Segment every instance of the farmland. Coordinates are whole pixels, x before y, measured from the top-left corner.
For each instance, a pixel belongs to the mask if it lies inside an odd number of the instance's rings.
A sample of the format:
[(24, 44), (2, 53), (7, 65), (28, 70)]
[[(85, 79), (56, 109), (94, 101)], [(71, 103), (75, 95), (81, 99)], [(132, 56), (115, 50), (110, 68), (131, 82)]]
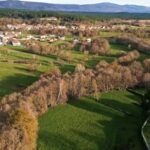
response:
[[(13, 150), (27, 148), (25, 149), (52, 150), (86, 150), (84, 149), (95, 150), (103, 149), (106, 150), (145, 150), (145, 146), (141, 134), (141, 128), (145, 120), (148, 116), (148, 112), (150, 108), (149, 93), (147, 92), (150, 87), (150, 62), (149, 43), (150, 39), (149, 30), (149, 22), (144, 22), (145, 27), (142, 26), (140, 21), (131, 20), (131, 23), (126, 20), (112, 20), (94, 22), (78, 20), (68, 21), (60, 18), (52, 17), (50, 21), (46, 18), (42, 18), (35, 20), (7, 19), (0, 19), (0, 23), (2, 30), (0, 34), (0, 97), (1, 101), (0, 108), (0, 128), (1, 132), (0, 137), (3, 137), (2, 145), (2, 149), (9, 148)], [(149, 141), (149, 125), (147, 125), (144, 131), (146, 137)], [(128, 90), (129, 88), (144, 95), (142, 96)], [(119, 41), (122, 37), (123, 41)]]
[[(119, 148), (126, 147), (131, 138), (137, 139), (135, 141), (131, 141), (129, 148), (137, 150), (143, 149), (143, 144), (141, 140), (140, 133), (140, 128), (142, 124), (142, 117), (138, 117), (142, 115), (142, 111), (140, 107), (135, 105), (135, 104), (139, 105), (140, 101), (139, 97), (136, 96), (126, 91), (112, 91), (114, 92), (104, 93), (99, 97), (99, 102), (95, 102), (92, 97), (84, 97), (79, 100), (72, 100), (66, 105), (61, 105), (49, 110), (48, 112), (39, 119), (40, 128), (38, 142), (38, 150), (48, 150), (50, 146), (54, 150), (60, 149), (62, 147), (67, 150), (72, 149), (83, 149), (87, 148), (96, 150), (101, 148), (108, 149), (107, 145), (112, 149), (115, 147)], [(2, 73), (0, 74), (1, 82), (0, 95), (2, 97), (13, 92), (22, 90), (28, 86), (35, 82), (42, 73), (50, 71), (53, 67), (59, 67), (64, 71), (72, 71), (72, 67), (74, 68), (76, 64), (69, 64), (66, 62), (67, 65), (61, 66), (57, 65), (57, 60), (50, 56), (48, 57), (36, 55), (37, 59), (34, 63), (38, 66), (36, 71), (30, 71), (29, 64), (18, 64), (13, 62), (18, 60), (33, 60), (33, 55), (24, 51), (27, 50), (23, 47), (14, 47), (8, 46), (6, 47), (1, 47), (2, 50), (6, 50), (9, 52), (1, 54), (1, 58), (9, 60), (7, 64), (4, 62), (0, 63)], [(111, 57), (99, 56), (95, 57), (91, 56), (89, 60), (85, 62), (87, 67), (91, 68), (100, 60), (106, 60), (110, 62), (116, 58)], [(126, 47), (121, 46), (112, 44), (111, 48), (112, 48), (113, 53), (118, 53), (127, 50)], [(81, 61), (85, 54), (73, 52), (74, 57)], [(131, 113), (131, 116), (124, 113), (126, 111)], [(72, 137), (72, 140), (69, 139)], [(122, 110), (123, 112), (119, 111)]]
[[(52, 150), (58, 150), (62, 148), (62, 147), (67, 150), (74, 149), (72, 150), (80, 149), (78, 150), (87, 149), (95, 150), (104, 149), (104, 150), (117, 148), (119, 149), (123, 149), (141, 150), (145, 148), (141, 140), (140, 135), (140, 128), (142, 124), (142, 111), (139, 107), (134, 104), (140, 104), (140, 98), (126, 91), (117, 92), (119, 91), (114, 91), (112, 92), (102, 94), (98, 103), (94, 101), (91, 97), (86, 97), (79, 100), (72, 100), (66, 105), (62, 105), (57, 107), (50, 110), (43, 116), (39, 119), (40, 129), (39, 133), (38, 146), (39, 150), (48, 150), (50, 146)], [(132, 114), (130, 116), (123, 112), (128, 112)]]

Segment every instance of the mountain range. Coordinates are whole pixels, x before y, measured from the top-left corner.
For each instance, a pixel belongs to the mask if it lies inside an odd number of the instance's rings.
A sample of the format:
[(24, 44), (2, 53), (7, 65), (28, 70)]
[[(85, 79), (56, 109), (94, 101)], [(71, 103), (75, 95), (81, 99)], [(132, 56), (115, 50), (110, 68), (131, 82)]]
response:
[(38, 2), (30, 2), (24, 1), (12, 0), (8, 0), (6, 1), (0, 1), (0, 8), (15, 9), (20, 9), (37, 10), (52, 11), (56, 11), (73, 12), (92, 12), (115, 13), (121, 12), (136, 13), (150, 13), (150, 7), (134, 5), (120, 5), (112, 3), (106, 3), (88, 4), (83, 5), (69, 4), (54, 4)]

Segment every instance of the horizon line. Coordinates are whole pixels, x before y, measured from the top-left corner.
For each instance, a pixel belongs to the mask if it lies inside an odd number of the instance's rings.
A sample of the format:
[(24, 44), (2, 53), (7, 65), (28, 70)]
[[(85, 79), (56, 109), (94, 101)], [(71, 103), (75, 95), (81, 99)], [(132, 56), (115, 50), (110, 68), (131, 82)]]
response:
[(30, 0), (32, 1), (28, 0), (0, 0), (0, 2), (5, 1), (12, 1), (10, 2), (16, 1), (27, 2), (40, 3), (54, 4), (61, 5), (88, 5), (101, 4), (105, 3), (108, 4), (113, 4), (123, 6), (128, 5), (133, 6), (131, 5), (137, 6), (150, 7), (150, 6), (143, 5), (133, 4), (125, 3), (127, 4), (122, 4), (110, 2), (106, 2), (92, 3), (85, 3), (81, 4), (75, 3), (60, 3), (46, 2), (38, 1), (34, 1)]

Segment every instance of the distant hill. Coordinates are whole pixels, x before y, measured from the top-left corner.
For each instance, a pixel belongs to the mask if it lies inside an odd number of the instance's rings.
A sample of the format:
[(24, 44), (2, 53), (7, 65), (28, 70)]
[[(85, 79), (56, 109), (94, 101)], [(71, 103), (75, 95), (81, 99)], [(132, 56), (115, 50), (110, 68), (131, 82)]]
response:
[(94, 12), (115, 13), (121, 12), (138, 13), (150, 13), (150, 7), (141, 6), (133, 5), (119, 5), (111, 3), (102, 3), (94, 4), (80, 5), (62, 4), (53, 4), (37, 2), (30, 2), (14, 0), (9, 0), (5, 1), (0, 1), (0, 8), (4, 8), (21, 9), (38, 10), (55, 11), (75, 12)]

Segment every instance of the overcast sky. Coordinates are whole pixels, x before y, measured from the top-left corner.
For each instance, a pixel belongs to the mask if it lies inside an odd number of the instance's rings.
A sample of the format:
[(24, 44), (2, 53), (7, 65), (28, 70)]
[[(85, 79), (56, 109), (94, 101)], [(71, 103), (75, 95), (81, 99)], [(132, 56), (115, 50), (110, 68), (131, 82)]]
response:
[(55, 3), (64, 4), (86, 4), (97, 3), (106, 2), (110, 2), (120, 4), (134, 4), (139, 5), (150, 6), (150, 0), (23, 0), (26, 1), (31, 1), (38, 2), (36, 1), (41, 2)]

